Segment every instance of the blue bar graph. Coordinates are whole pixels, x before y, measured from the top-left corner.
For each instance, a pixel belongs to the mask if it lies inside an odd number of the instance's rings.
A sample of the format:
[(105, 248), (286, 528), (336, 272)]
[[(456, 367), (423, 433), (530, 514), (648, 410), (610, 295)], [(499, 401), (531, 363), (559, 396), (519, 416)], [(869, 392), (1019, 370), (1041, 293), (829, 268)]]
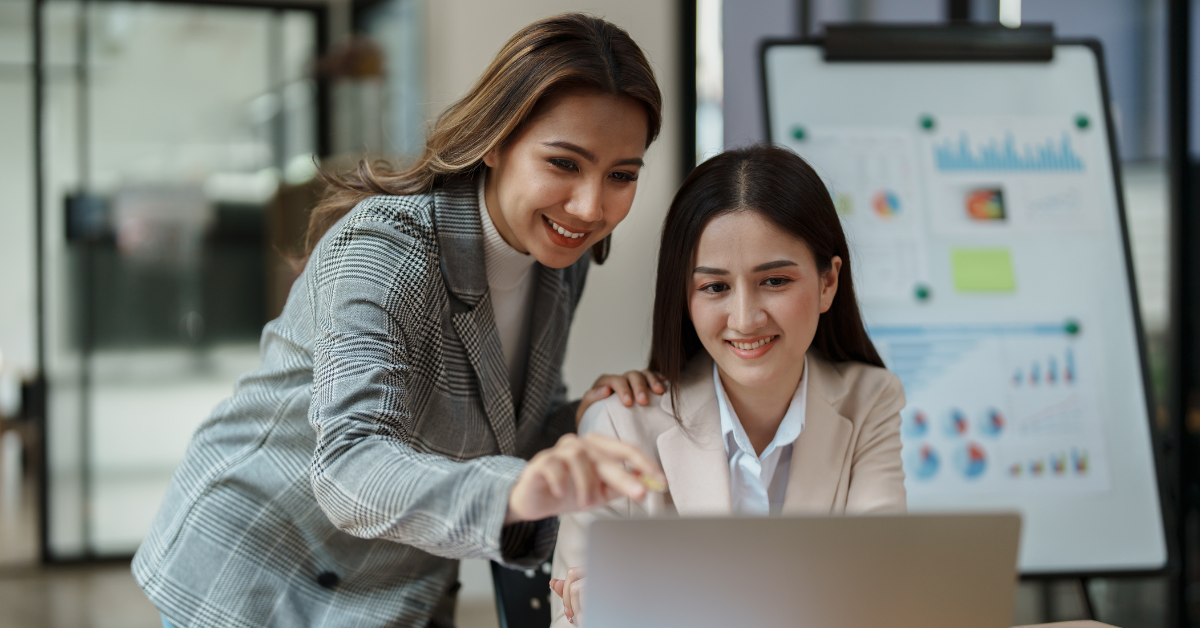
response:
[(974, 150), (967, 133), (963, 131), (957, 144), (948, 139), (934, 146), (937, 169), (944, 171), (971, 171), (988, 170), (1019, 171), (1081, 171), (1085, 168), (1083, 162), (1073, 149), (1070, 135), (1064, 132), (1060, 142), (1050, 139), (1038, 145), (1026, 143), (1019, 153), (1012, 133), (1006, 134), (1002, 146), (996, 138)]
[[(977, 348), (982, 340), (999, 337), (1024, 337), (1033, 336), (1066, 337), (1071, 335), (1067, 325), (1060, 323), (1015, 323), (1009, 324), (888, 325), (868, 327), (868, 334), (876, 344), (886, 347), (887, 367), (898, 377), (909, 394), (914, 394), (948, 371), (957, 367), (964, 356)], [(1073, 353), (1068, 349), (1067, 356), (1069, 376), (1073, 384), (1076, 377)], [(1043, 376), (1039, 362), (1037, 374), (1029, 373), (1040, 384)], [(1056, 378), (1059, 371), (1055, 366)]]

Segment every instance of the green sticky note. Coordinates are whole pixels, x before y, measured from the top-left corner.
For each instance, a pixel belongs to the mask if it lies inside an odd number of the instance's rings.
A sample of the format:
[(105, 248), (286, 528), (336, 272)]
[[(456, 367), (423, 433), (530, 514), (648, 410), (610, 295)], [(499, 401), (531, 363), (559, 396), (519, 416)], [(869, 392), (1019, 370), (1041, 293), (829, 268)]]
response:
[(1006, 248), (961, 248), (951, 250), (951, 261), (954, 285), (955, 289), (960, 292), (1014, 292), (1016, 287), (1010, 251)]

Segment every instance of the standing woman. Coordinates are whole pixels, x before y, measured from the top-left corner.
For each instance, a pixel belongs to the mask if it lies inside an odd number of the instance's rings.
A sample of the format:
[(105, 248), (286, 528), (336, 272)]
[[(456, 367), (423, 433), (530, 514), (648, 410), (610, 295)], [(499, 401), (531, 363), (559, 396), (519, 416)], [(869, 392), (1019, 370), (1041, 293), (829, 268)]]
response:
[(577, 438), (572, 434), (585, 405), (615, 390), (627, 402), (663, 388), (641, 372), (602, 377), (581, 403), (568, 403), (560, 374), (568, 332), (591, 258), (603, 262), (612, 230), (630, 210), (644, 153), (661, 128), (661, 97), (647, 59), (625, 32), (604, 20), (567, 14), (532, 24), (511, 38), (474, 87), (438, 119), (415, 166), (400, 172), (379, 172), (362, 163), (356, 173), (331, 180), (333, 190), (312, 213), (309, 259), (280, 317), (263, 329), (261, 369), (241, 377), (233, 394), (197, 431), (133, 566), (134, 575), (170, 626), (452, 626), (459, 558), (486, 558), (525, 568), (547, 560), (557, 534), (557, 515), (623, 496), (641, 499), (645, 489), (626, 467), (662, 480), (662, 470), (631, 445), (600, 436)]

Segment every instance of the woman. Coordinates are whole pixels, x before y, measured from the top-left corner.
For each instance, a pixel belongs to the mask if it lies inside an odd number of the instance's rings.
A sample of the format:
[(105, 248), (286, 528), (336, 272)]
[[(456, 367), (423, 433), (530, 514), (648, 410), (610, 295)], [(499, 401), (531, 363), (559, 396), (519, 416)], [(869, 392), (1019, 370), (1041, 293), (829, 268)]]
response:
[(664, 224), (659, 257), (650, 367), (672, 383), (670, 392), (646, 406), (629, 408), (604, 400), (586, 412), (579, 432), (609, 436), (641, 448), (664, 468), (670, 491), (640, 504), (622, 497), (591, 513), (563, 517), (553, 568), (553, 614), (559, 626), (580, 617), (586, 523), (596, 516), (628, 516), (905, 512), (899, 412), (906, 403), (899, 379), (885, 369), (865, 331), (854, 295), (847, 243), (827, 190), (811, 167), (789, 150), (763, 146), (725, 152), (696, 167), (677, 193)]
[(262, 343), (263, 366), (239, 380), (235, 393), (198, 429), (133, 566), (134, 574), (169, 626), (452, 626), (459, 558), (488, 558), (513, 566), (532, 567), (547, 559), (557, 534), (557, 514), (594, 504), (575, 495), (640, 498), (646, 489), (626, 468), (660, 479), (660, 468), (627, 444), (600, 437), (574, 438), (578, 412), (610, 390), (646, 394), (644, 376), (602, 377), (583, 404), (567, 403), (560, 373), (568, 331), (591, 257), (603, 262), (610, 233), (630, 210), (644, 153), (660, 129), (661, 97), (647, 59), (625, 32), (604, 20), (566, 14), (535, 23), (513, 36), (469, 93), (439, 118), (417, 165), (400, 173), (380, 173), (363, 164), (355, 175), (332, 181), (335, 191), (314, 210), (310, 230), (311, 253), (280, 318), (265, 326)]

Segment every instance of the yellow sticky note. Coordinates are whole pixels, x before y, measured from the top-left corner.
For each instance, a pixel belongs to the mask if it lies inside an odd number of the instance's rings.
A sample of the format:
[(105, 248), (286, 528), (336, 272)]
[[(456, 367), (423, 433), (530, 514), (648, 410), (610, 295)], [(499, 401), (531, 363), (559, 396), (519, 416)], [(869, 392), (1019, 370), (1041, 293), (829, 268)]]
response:
[(951, 250), (951, 263), (955, 290), (962, 292), (1014, 292), (1016, 287), (1010, 251), (1006, 248), (960, 248)]

